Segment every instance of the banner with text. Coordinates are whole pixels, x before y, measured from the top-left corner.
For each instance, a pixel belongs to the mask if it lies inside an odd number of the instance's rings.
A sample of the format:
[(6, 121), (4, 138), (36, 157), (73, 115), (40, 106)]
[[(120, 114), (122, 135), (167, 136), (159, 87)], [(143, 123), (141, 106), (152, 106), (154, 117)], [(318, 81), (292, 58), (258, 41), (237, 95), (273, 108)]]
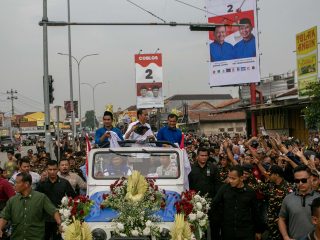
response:
[(163, 92), (163, 84), (162, 61), (162, 54), (136, 54), (135, 57), (136, 79), (136, 88), (137, 104), (137, 108), (160, 108), (164, 107)]
[(296, 44), (297, 66), (298, 90), (299, 97), (306, 97), (306, 88), (309, 83), (318, 81), (318, 54), (317, 31), (317, 27), (314, 27), (307, 30), (296, 35)]
[[(209, 68), (209, 86), (218, 86), (233, 85), (258, 82), (260, 81), (259, 60), (256, 15), (256, 0), (206, 0), (206, 4), (209, 23), (220, 24), (224, 24), (225, 26), (217, 26), (214, 31), (209, 32), (210, 59)], [(229, 26), (227, 25), (242, 24), (239, 26)]]

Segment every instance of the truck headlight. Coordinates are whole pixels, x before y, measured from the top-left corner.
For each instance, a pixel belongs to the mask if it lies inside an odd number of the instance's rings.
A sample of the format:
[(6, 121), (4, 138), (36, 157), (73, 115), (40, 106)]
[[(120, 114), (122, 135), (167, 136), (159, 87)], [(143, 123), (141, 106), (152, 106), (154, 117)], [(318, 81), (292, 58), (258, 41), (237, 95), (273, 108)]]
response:
[(97, 228), (93, 230), (92, 233), (92, 239), (95, 240), (105, 240), (107, 239), (107, 235), (105, 231), (104, 230), (100, 228)]

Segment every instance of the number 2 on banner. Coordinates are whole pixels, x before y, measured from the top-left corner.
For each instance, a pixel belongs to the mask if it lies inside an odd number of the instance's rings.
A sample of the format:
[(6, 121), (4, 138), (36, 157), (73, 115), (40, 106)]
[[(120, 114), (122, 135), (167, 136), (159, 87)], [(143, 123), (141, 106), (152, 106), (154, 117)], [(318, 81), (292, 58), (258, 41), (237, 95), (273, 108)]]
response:
[(233, 5), (227, 5), (228, 10), (226, 11), (229, 12), (233, 12)]
[(146, 72), (146, 77), (144, 78), (149, 79), (153, 79), (152, 73), (153, 73), (152, 69), (146, 69), (145, 74)]

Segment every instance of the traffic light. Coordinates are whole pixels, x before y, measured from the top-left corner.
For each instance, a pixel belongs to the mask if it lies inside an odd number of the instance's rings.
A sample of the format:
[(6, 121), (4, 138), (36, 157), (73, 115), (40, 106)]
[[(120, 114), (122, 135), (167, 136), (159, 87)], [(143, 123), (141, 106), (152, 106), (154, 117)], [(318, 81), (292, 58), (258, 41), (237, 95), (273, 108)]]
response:
[(53, 93), (54, 90), (53, 85), (53, 81), (54, 81), (51, 74), (50, 76), (49, 74), (48, 78), (49, 82), (49, 103), (52, 104), (54, 100)]

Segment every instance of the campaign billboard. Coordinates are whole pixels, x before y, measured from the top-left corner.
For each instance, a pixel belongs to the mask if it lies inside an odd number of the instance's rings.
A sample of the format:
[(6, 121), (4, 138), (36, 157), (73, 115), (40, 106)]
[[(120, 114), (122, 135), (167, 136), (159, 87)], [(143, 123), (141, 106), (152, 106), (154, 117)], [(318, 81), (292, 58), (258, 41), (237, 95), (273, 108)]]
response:
[(154, 54), (136, 54), (135, 57), (136, 81), (136, 88), (137, 108), (160, 108), (164, 107), (163, 90), (163, 84), (162, 61), (162, 54), (158, 53)]
[[(71, 101), (64, 101), (64, 107), (66, 111), (66, 118), (71, 118), (72, 116), (72, 110)], [(73, 101), (74, 113), (74, 117), (77, 118), (78, 118), (78, 101)]]
[(207, 14), (209, 23), (212, 23), (223, 26), (217, 26), (214, 30), (209, 32), (209, 52), (210, 56), (209, 69), (209, 86), (219, 86), (234, 85), (259, 82), (260, 80), (258, 42), (256, 16), (256, 0), (206, 0)]
[(306, 88), (309, 83), (318, 81), (318, 51), (317, 30), (317, 26), (311, 28), (296, 35), (296, 46), (297, 66), (297, 70), (298, 92), (299, 98), (306, 97), (307, 93), (306, 92)]

